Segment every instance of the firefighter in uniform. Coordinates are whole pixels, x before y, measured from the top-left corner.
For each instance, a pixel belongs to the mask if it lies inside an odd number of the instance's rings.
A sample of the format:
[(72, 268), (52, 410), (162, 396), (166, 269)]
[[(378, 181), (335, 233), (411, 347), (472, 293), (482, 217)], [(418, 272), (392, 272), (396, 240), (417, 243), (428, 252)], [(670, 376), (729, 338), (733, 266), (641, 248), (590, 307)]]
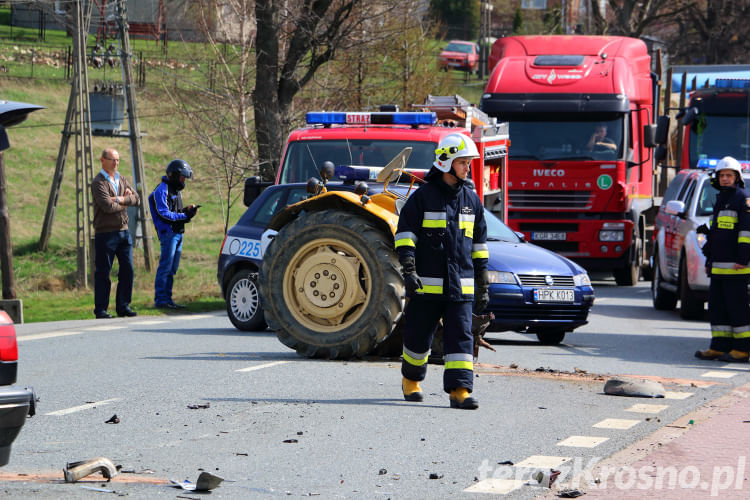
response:
[(701, 359), (717, 359), (729, 362), (748, 362), (750, 350), (750, 307), (748, 303), (748, 277), (750, 273), (750, 195), (744, 188), (741, 165), (733, 157), (725, 157), (717, 164), (713, 185), (719, 190), (714, 207), (714, 211), (706, 243), (703, 248), (706, 259), (706, 271), (711, 278), (709, 296), (709, 314), (712, 333), (712, 338), (709, 350), (695, 352), (695, 356)]
[(479, 157), (476, 146), (469, 137), (457, 133), (448, 135), (440, 142), (433, 166), (425, 177), (426, 183), (410, 196), (400, 213), (395, 243), (401, 265), (408, 301), (406, 308), (403, 337), (402, 390), (406, 401), (422, 401), (424, 397), (419, 382), (425, 378), (432, 340), (441, 317), (443, 321), (444, 343), (444, 390), (449, 393), (450, 407), (462, 409), (478, 409), (478, 401), (469, 395), (473, 389), (473, 336), (471, 330), (472, 308), (479, 313), (487, 307), (489, 279), (487, 271), (488, 251), (483, 207), (476, 193), (465, 184), (472, 159)]

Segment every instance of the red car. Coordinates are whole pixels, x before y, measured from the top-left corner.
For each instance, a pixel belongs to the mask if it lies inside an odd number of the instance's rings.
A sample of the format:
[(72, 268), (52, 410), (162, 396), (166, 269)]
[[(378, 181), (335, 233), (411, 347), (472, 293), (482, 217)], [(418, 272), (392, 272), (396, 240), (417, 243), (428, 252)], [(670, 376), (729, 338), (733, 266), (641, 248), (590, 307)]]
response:
[(9, 460), (12, 444), (25, 422), (27, 415), (32, 416), (35, 411), (35, 398), (33, 391), (16, 387), (12, 385), (16, 382), (17, 372), (18, 350), (15, 329), (12, 321), (5, 311), (0, 310), (0, 466), (6, 465)]
[(473, 73), (478, 71), (479, 65), (479, 46), (475, 42), (452, 40), (442, 51), (439, 56), (439, 63), (440, 69), (447, 70), (452, 68)]

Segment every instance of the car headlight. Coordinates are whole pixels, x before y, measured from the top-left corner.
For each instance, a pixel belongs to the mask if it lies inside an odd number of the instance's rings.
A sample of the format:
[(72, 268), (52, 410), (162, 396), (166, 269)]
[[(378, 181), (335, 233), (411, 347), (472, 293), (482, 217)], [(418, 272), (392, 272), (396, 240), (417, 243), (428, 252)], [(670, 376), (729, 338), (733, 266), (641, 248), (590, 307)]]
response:
[(489, 283), (506, 284), (517, 284), (514, 274), (510, 272), (492, 271), (488, 271), (489, 279)]
[(707, 240), (706, 235), (702, 233), (696, 233), (696, 237), (699, 248), (703, 248)]
[(618, 230), (599, 230), (599, 241), (608, 242), (613, 242), (624, 241), (624, 231)]
[(574, 275), (573, 280), (574, 278), (574, 284), (577, 286), (591, 286), (591, 282), (588, 274), (586, 273), (581, 273), (583, 274)]

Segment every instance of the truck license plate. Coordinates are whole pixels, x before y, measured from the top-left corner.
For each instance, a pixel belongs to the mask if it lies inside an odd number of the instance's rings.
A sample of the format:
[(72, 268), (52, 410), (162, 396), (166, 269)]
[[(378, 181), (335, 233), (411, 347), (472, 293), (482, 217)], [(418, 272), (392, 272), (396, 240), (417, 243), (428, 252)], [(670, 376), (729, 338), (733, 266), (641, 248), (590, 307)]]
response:
[(542, 240), (565, 241), (566, 239), (566, 232), (532, 232), (532, 239), (537, 241)]
[(574, 302), (574, 291), (569, 289), (534, 289), (533, 292), (534, 302)]

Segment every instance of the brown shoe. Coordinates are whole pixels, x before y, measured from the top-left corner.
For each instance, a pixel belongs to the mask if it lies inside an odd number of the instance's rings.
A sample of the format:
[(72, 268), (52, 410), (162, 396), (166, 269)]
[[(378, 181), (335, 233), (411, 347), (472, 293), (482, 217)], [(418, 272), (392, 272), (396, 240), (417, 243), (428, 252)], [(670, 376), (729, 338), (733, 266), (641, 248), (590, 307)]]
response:
[(746, 363), (750, 358), (750, 353), (736, 350), (733, 349), (729, 352), (724, 354), (719, 358), (721, 361), (739, 363)]
[(699, 359), (706, 360), (715, 360), (720, 358), (727, 353), (719, 351), (717, 351), (709, 348), (704, 351), (695, 351), (695, 357)]

